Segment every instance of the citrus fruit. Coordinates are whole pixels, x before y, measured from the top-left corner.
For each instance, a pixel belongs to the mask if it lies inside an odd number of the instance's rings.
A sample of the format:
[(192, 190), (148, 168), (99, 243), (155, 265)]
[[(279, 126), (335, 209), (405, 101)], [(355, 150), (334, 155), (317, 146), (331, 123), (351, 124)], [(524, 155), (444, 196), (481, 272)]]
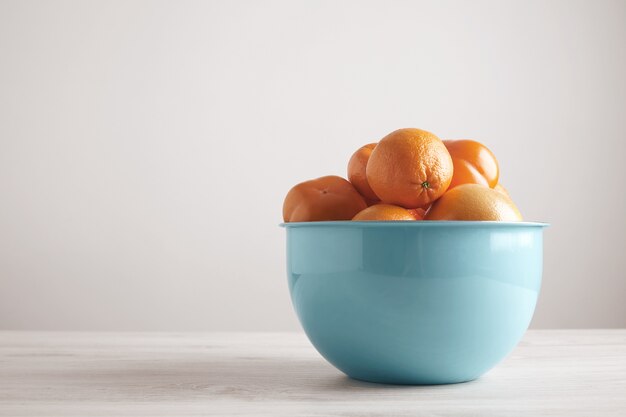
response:
[(285, 222), (300, 222), (334, 220), (350, 220), (359, 212), (367, 207), (366, 202), (350, 182), (338, 176), (326, 176), (297, 184), (291, 189), (285, 198), (283, 206), (283, 217)]
[(506, 196), (506, 197), (510, 199), (511, 198), (506, 188), (499, 183), (494, 187), (494, 191), (495, 190)]
[(453, 164), (449, 153), (442, 141), (432, 133), (423, 130), (412, 128), (406, 128), (397, 130), (384, 137), (373, 150), (366, 167), (366, 176), (370, 187), (382, 202), (410, 208), (424, 207), (440, 197), (447, 190), (453, 175)]
[(499, 166), (494, 154), (484, 145), (476, 141), (470, 140), (445, 140), (444, 143), (452, 158), (454, 169), (452, 180), (450, 184), (450, 188), (463, 184), (470, 183), (479, 184), (494, 188), (498, 182), (499, 174)]
[(416, 218), (416, 220), (423, 220), (424, 216), (425, 216), (426, 210), (422, 208), (417, 208), (413, 209), (407, 209), (408, 212)]
[(375, 204), (359, 212), (352, 220), (359, 221), (369, 221), (402, 220), (417, 220), (423, 217), (416, 217), (417, 213), (414, 214), (412, 211), (399, 206), (387, 204)]
[(425, 220), (451, 220), (484, 221), (521, 221), (522, 217), (519, 211), (513, 202), (503, 194), (495, 190), (485, 186), (476, 184), (462, 184), (447, 191), (442, 197), (435, 201), (426, 214)]
[(379, 199), (369, 185), (366, 175), (366, 168), (368, 161), (373, 149), (376, 147), (376, 143), (370, 143), (359, 148), (351, 157), (348, 163), (348, 179), (366, 200), (373, 201), (378, 201)]

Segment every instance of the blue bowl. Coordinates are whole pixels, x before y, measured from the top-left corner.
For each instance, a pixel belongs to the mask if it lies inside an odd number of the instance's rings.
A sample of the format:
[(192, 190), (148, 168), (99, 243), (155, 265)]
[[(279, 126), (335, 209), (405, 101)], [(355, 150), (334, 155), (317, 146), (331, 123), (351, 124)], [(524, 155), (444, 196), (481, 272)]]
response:
[(484, 374), (506, 356), (518, 343), (531, 321), (539, 292), (542, 274), (543, 223), (515, 222), (463, 222), (459, 221), (371, 222), (336, 221), (283, 224), (287, 231), (287, 265), (290, 294), (298, 317), (309, 339), (322, 356), (337, 368), (352, 378), (372, 382), (396, 384), (443, 384), (470, 381)]

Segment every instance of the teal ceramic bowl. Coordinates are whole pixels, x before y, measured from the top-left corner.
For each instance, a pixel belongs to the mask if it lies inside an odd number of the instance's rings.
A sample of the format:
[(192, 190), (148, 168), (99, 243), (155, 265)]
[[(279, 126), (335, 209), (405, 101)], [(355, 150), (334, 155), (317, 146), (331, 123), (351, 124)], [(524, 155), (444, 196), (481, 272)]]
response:
[(523, 222), (459, 222), (455, 221), (375, 222), (337, 221), (283, 224), (287, 233), (287, 263), (289, 287), (294, 307), (307, 336), (321, 355), (337, 368), (352, 378), (372, 382), (396, 384), (443, 384), (470, 381), (482, 375), (504, 358), (518, 343), (531, 321), (539, 292), (542, 274), (542, 234), (546, 224)]

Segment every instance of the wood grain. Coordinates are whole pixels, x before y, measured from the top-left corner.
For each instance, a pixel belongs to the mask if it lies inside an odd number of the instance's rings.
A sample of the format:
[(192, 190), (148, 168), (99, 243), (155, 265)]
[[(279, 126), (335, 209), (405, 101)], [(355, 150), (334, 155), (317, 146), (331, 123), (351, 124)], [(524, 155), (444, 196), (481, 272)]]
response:
[(237, 333), (201, 334), (151, 333), (78, 333), (0, 332), (0, 416), (197, 416), (201, 415), (324, 416), (626, 416), (626, 330), (545, 330), (529, 331), (520, 345), (505, 361), (479, 380), (464, 384), (424, 387), (390, 386), (365, 383), (349, 379), (325, 362), (301, 334)]

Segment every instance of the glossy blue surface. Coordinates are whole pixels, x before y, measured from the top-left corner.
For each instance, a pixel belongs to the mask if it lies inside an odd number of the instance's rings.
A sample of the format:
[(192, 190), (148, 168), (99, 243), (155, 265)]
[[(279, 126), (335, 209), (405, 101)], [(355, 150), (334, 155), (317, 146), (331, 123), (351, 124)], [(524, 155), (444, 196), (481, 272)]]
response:
[(287, 231), (287, 264), (290, 293), (299, 319), (312, 344), (329, 362), (350, 377), (373, 382), (400, 384), (438, 384), (462, 382), (477, 378), (503, 359), (517, 344), (528, 326), (534, 311), (542, 277), (542, 236), (545, 223), (469, 222), (361, 222), (339, 221), (283, 224)]

